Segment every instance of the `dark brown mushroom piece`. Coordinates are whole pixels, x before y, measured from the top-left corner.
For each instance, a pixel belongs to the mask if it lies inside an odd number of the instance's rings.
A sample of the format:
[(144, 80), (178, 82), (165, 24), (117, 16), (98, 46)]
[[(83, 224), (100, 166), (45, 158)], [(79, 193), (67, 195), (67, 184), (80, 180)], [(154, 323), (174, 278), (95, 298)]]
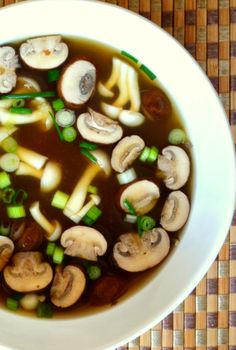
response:
[(142, 107), (144, 114), (152, 120), (156, 118), (160, 120), (164, 120), (169, 117), (171, 116), (172, 109), (171, 104), (168, 98), (164, 92), (158, 88), (154, 90), (146, 91), (142, 94), (141, 98), (142, 102)]
[(37, 223), (33, 221), (26, 222), (26, 226), (22, 233), (20, 237), (15, 244), (16, 247), (16, 251), (23, 252), (36, 250), (41, 246), (43, 239), (43, 232), (41, 228)]

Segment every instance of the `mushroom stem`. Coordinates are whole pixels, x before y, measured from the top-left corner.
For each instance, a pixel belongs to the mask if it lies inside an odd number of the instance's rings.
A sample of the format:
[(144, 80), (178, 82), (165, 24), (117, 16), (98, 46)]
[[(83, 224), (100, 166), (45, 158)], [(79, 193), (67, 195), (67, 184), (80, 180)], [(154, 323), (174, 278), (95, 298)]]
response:
[(22, 161), (21, 161), (19, 166), (15, 174), (18, 175), (30, 176), (35, 177), (39, 179), (41, 178), (43, 171), (44, 170), (37, 169), (27, 164)]
[(26, 148), (19, 146), (16, 153), (21, 160), (31, 166), (38, 170), (42, 168), (47, 160), (48, 158), (36, 152)]
[(90, 195), (90, 201), (84, 205), (80, 211), (74, 215), (73, 214), (70, 218), (73, 222), (78, 223), (81, 221), (81, 220), (88, 212), (94, 205), (99, 205), (101, 198), (99, 196), (95, 195)]
[(42, 213), (41, 213), (39, 205), (39, 201), (36, 201), (38, 202), (34, 202), (30, 207), (29, 210), (31, 214), (34, 219), (49, 235), (54, 231), (54, 227)]

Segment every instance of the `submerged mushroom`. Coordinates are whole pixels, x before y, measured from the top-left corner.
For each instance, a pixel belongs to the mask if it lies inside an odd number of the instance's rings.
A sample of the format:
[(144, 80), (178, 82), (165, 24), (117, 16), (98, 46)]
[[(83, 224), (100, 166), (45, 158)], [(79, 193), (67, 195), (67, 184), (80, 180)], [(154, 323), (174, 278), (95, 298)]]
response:
[(85, 289), (86, 283), (86, 279), (84, 274), (80, 268), (72, 265), (67, 265), (63, 270), (61, 266), (56, 266), (56, 271), (50, 291), (51, 300), (54, 305), (58, 307), (65, 308), (70, 306), (77, 302), (80, 297)]
[(72, 62), (73, 63), (68, 64), (62, 72), (61, 77), (58, 83), (58, 93), (61, 98), (65, 101), (66, 105), (70, 108), (79, 108), (83, 105), (89, 100), (91, 96), (94, 91), (96, 82), (96, 68), (88, 59), (78, 58)]
[(122, 135), (123, 135), (123, 131), (120, 125), (115, 121), (89, 108), (87, 113), (84, 113), (79, 116), (77, 120), (77, 127), (79, 132), (83, 138), (89, 141), (104, 144), (111, 144), (116, 142), (121, 139)]
[(15, 72), (16, 68), (19, 66), (18, 62), (18, 58), (13, 47), (5, 46), (4, 47), (0, 47), (0, 93), (7, 93), (11, 91), (15, 86), (16, 84), (17, 76)]
[(129, 233), (123, 234), (119, 237), (119, 241), (114, 245), (113, 251), (113, 255), (115, 260), (119, 267), (127, 271), (132, 272), (137, 272), (146, 270), (160, 263), (167, 255), (169, 251), (170, 247), (170, 242), (169, 237), (165, 230), (161, 228), (155, 228), (150, 231), (145, 232), (141, 238), (135, 233)]
[(14, 255), (12, 261), (12, 265), (9, 265), (4, 269), (3, 273), (6, 284), (12, 289), (18, 292), (30, 292), (40, 290), (48, 286), (52, 280), (53, 276), (53, 272), (51, 266), (47, 263), (42, 261), (43, 255), (39, 252), (21, 252)]
[(0, 272), (1, 272), (10, 259), (13, 253), (14, 249), (14, 245), (13, 241), (9, 238), (4, 236), (0, 236)]
[(189, 214), (190, 208), (189, 200), (188, 199), (186, 195), (181, 191), (174, 191), (169, 194), (169, 195), (165, 203), (161, 213), (161, 218), (160, 223), (162, 227), (166, 230), (171, 232), (176, 231), (182, 228), (186, 222)]
[(111, 164), (114, 170), (118, 172), (123, 172), (134, 162), (136, 158), (138, 158), (142, 151), (145, 146), (143, 139), (136, 135), (131, 135), (133, 136), (128, 136), (119, 141), (119, 142), (115, 147), (113, 150), (111, 160)]
[(160, 120), (164, 120), (169, 117), (171, 116), (172, 109), (171, 104), (168, 98), (164, 92), (160, 89), (159, 88), (155, 88), (155, 90), (145, 91), (142, 95), (142, 107), (143, 111), (149, 118), (153, 120), (153, 119), (157, 118)]
[(29, 39), (24, 43), (21, 44), (20, 49), (20, 56), (23, 61), (27, 65), (32, 68), (37, 69), (43, 70), (55, 68), (59, 66), (67, 59), (69, 51), (67, 45), (61, 41), (62, 39), (60, 35), (53, 35), (51, 36), (47, 36)]
[(140, 180), (127, 185), (121, 193), (119, 200), (120, 207), (127, 213), (129, 213), (129, 208), (125, 204), (126, 199), (133, 207), (137, 215), (143, 215), (149, 212), (155, 206), (157, 201), (160, 196), (160, 192), (158, 186), (154, 182), (147, 180)]
[(190, 161), (188, 156), (186, 152), (181, 148), (177, 146), (168, 146), (162, 150), (162, 155), (159, 155), (158, 160), (158, 167), (164, 175), (165, 177), (164, 181), (167, 188), (174, 190), (179, 189), (185, 185), (189, 177), (190, 173)]
[(33, 221), (27, 221), (22, 231), (20, 236), (16, 241), (15, 245), (16, 247), (16, 251), (20, 252), (29, 251), (34, 251), (40, 248), (41, 245), (43, 240), (43, 235), (41, 227), (35, 222)]
[(104, 255), (107, 249), (107, 244), (106, 240), (102, 234), (97, 230), (93, 228), (84, 226), (74, 226), (64, 231), (61, 237), (61, 244), (65, 249), (65, 254), (76, 257), (79, 257), (84, 259), (93, 261), (97, 261), (97, 257)]

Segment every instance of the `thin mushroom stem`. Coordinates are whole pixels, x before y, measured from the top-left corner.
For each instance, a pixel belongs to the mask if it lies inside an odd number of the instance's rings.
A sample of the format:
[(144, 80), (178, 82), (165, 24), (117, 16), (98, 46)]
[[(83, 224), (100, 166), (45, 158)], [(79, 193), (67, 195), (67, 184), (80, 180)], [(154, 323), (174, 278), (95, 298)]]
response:
[(19, 166), (15, 174), (21, 176), (19, 175), (31, 176), (35, 177), (39, 179), (41, 179), (43, 172), (43, 170), (34, 168), (27, 164), (22, 161), (21, 161)]
[(55, 226), (51, 224), (45, 216), (41, 213), (39, 205), (39, 201), (35, 202), (30, 206), (29, 210), (31, 214), (34, 219), (48, 234), (50, 236), (54, 230)]
[(76, 223), (79, 223), (81, 220), (94, 205), (98, 205), (99, 204), (101, 200), (99, 196), (95, 195), (90, 195), (90, 201), (84, 205), (80, 211), (74, 215), (73, 215), (69, 218)]
[(41, 169), (44, 165), (48, 158), (48, 157), (42, 155), (36, 152), (26, 148), (19, 146), (16, 153), (21, 160), (36, 169)]

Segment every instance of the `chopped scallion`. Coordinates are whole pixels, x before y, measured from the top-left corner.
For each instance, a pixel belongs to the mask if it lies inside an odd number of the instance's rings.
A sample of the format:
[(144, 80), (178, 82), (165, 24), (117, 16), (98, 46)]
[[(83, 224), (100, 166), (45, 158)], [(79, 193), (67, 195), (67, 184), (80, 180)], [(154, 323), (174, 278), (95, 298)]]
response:
[(53, 258), (53, 263), (57, 264), (61, 264), (64, 258), (64, 251), (62, 247), (58, 246), (56, 246), (54, 251), (53, 253), (52, 260)]
[(75, 113), (73, 110), (67, 109), (61, 108), (63, 109), (58, 110), (55, 116), (57, 124), (62, 127), (64, 128), (72, 126), (75, 123), (76, 119)]
[(72, 127), (67, 127), (62, 130), (62, 134), (64, 139), (64, 141), (68, 142), (72, 142), (76, 139), (77, 135), (77, 132), (75, 128), (71, 126)]
[(95, 144), (90, 142), (84, 141), (83, 141), (79, 143), (80, 148), (83, 148), (89, 150), (95, 150), (99, 147)]
[(97, 160), (95, 156), (94, 156), (86, 149), (83, 148), (80, 150), (81, 154), (82, 154), (87, 157), (90, 161), (96, 164), (97, 164)]
[(8, 217), (12, 219), (16, 219), (21, 218), (26, 216), (25, 209), (23, 205), (19, 205), (21, 206), (8, 206), (7, 209), (7, 213)]
[(139, 66), (140, 70), (144, 72), (150, 79), (150, 80), (154, 80), (156, 79), (156, 75), (145, 65), (143, 63), (140, 67)]
[(119, 184), (124, 185), (122, 184), (126, 184), (130, 182), (131, 182), (137, 178), (137, 175), (134, 169), (135, 168), (131, 168), (127, 170), (122, 173), (116, 175), (118, 180)]
[(55, 127), (61, 141), (64, 141), (64, 139), (61, 131), (57, 123), (54, 115), (50, 112), (49, 113), (53, 121), (53, 123)]
[(56, 248), (56, 244), (54, 242), (50, 242), (47, 244), (46, 251), (46, 255), (51, 256), (53, 256), (54, 252)]
[(87, 270), (87, 273), (90, 280), (96, 280), (101, 277), (101, 274), (102, 272), (100, 267), (96, 265), (89, 265), (86, 270)]
[(10, 310), (15, 311), (17, 310), (19, 306), (19, 302), (16, 300), (10, 297), (9, 296), (6, 300), (6, 307)]
[(145, 162), (146, 162), (146, 161), (148, 157), (150, 152), (150, 148), (146, 146), (143, 150), (139, 158), (141, 160), (139, 161)]
[(59, 99), (57, 99), (53, 101), (52, 104), (53, 107), (55, 111), (58, 111), (63, 109), (64, 108), (64, 104), (63, 100)]
[(125, 218), (124, 219), (125, 222), (132, 223), (133, 224), (137, 222), (137, 216), (129, 214), (126, 214)]
[(8, 187), (4, 189), (1, 195), (1, 197), (2, 201), (6, 204), (10, 204), (12, 201), (15, 194), (15, 190), (13, 189), (14, 188)]
[(95, 223), (102, 214), (102, 212), (98, 207), (94, 205), (87, 213), (83, 218), (82, 221), (86, 224), (90, 226)]
[(51, 204), (52, 206), (62, 210), (64, 209), (69, 198), (69, 195), (61, 191), (56, 191), (56, 192), (53, 197)]
[(156, 220), (151, 217), (147, 216), (143, 216), (142, 218), (141, 216), (141, 227), (143, 231), (148, 231), (153, 229), (156, 225)]
[(187, 139), (185, 132), (181, 129), (180, 128), (176, 128), (171, 130), (168, 136), (168, 140), (171, 144), (176, 145), (185, 143)]
[(17, 150), (18, 146), (17, 142), (13, 137), (9, 136), (8, 137), (4, 139), (1, 143), (1, 146), (5, 152), (10, 153), (15, 153)]
[(157, 160), (159, 151), (158, 150), (155, 146), (152, 146), (150, 150), (150, 152), (148, 156), (147, 161), (149, 163), (153, 163)]
[(60, 74), (59, 68), (58, 70), (57, 68), (55, 69), (49, 70), (48, 73), (48, 82), (54, 82), (58, 80), (59, 80)]
[(13, 99), (12, 106), (13, 107), (24, 107), (25, 103), (25, 100), (23, 99), (15, 99), (14, 101)]
[(93, 194), (97, 194), (98, 192), (98, 188), (95, 186), (89, 185), (87, 191), (89, 193)]
[(127, 52), (123, 50), (121, 52), (121, 56), (122, 54), (125, 58), (126, 57), (136, 63), (138, 63), (138, 59), (133, 56)]
[(11, 183), (10, 176), (5, 172), (0, 172), (0, 189), (3, 189), (11, 185)]
[(40, 302), (37, 307), (37, 317), (44, 318), (52, 318), (53, 314), (53, 310), (51, 304), (47, 303), (42, 303)]
[(0, 166), (4, 171), (9, 172), (15, 172), (18, 168), (20, 163), (20, 159), (19, 158), (15, 153), (5, 153), (0, 159)]
[(10, 109), (10, 113), (19, 114), (32, 114), (32, 109), (28, 108), (20, 107), (11, 107)]
[(29, 195), (28, 194), (25, 190), (21, 189), (18, 190), (17, 191), (16, 189), (15, 194), (13, 198), (13, 201), (12, 201), (14, 205), (18, 206), (23, 204), (27, 199)]
[(126, 198), (123, 202), (124, 207), (128, 210), (131, 215), (136, 215), (136, 212), (131, 202), (127, 199)]
[(46, 92), (42, 92), (26, 93), (14, 94), (2, 95), (0, 98), (1, 99), (5, 100), (6, 99), (30, 99), (38, 97), (43, 97), (47, 98), (48, 97), (52, 97), (56, 96), (56, 92), (52, 91), (48, 91)]
[(4, 236), (8, 236), (10, 234), (11, 230), (11, 225), (9, 224), (5, 226), (5, 225), (1, 223), (0, 228), (0, 235)]
[(94, 221), (86, 215), (85, 215), (82, 220), (84, 224), (89, 225), (87, 226), (92, 226), (94, 223)]

